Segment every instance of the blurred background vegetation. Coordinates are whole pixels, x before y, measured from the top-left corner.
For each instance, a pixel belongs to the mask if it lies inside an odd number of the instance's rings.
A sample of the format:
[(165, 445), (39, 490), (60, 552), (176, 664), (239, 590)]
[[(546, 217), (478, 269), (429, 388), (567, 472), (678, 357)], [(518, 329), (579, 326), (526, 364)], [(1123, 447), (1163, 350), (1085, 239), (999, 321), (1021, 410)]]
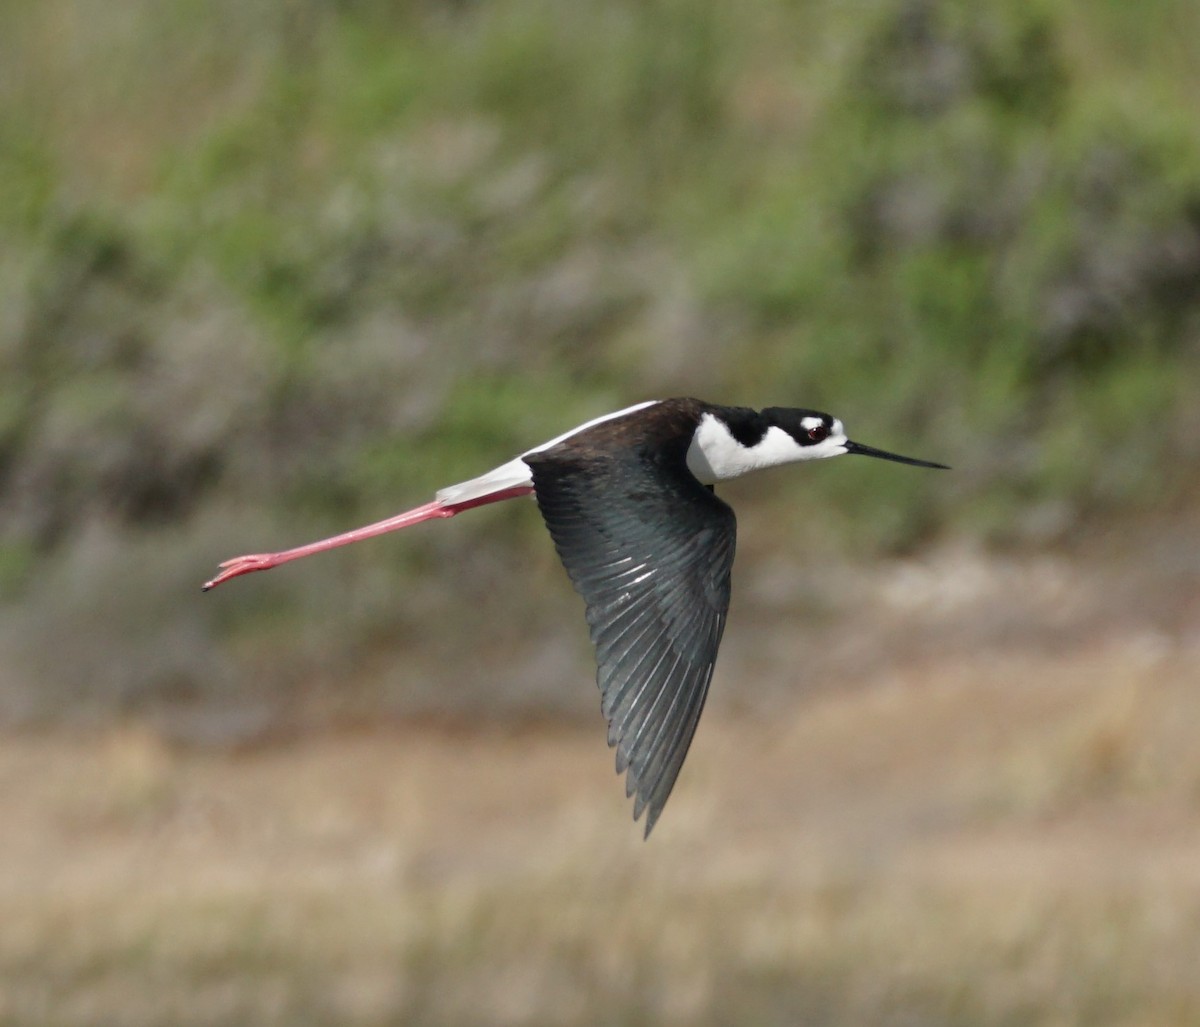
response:
[[(231, 703), (277, 721), (281, 696), (330, 688), (358, 710), (450, 708), (457, 702), (414, 667), (404, 683), (379, 681), (418, 637), (433, 666), (460, 653), (464, 636), (500, 650), (535, 624), (560, 635), (533, 594), (559, 574), (534, 514), (505, 511), (335, 559), (203, 600), (190, 593), (221, 557), (298, 543), (418, 503), (438, 486), (475, 474), (587, 417), (648, 397), (687, 393), (743, 405), (809, 405), (836, 411), (862, 440), (955, 464), (949, 478), (840, 467), (748, 485), (794, 552), (902, 552), (950, 535), (1017, 547), (1056, 544), (1090, 525), (1193, 504), (1200, 457), (1200, 60), (1200, 9), (1186, 0), (959, 3), (952, 0), (641, 2), (297, 0), (126, 0), (100, 8), (86, 0), (3, 0), (0, 64), (0, 591), (7, 606), (0, 656), (14, 673), (0, 695), (0, 718), (13, 724)], [(563, 699), (554, 673), (541, 688), (489, 680), (479, 692), (499, 708), (592, 707)]]
[[(567, 0), (0, 0), (0, 961), (0, 1024), (705, 1024), (1143, 1027), (1200, 1023), (1200, 748), (1195, 743), (1200, 655), (1200, 102), (1200, 5), (1193, 0)], [(851, 460), (730, 484), (742, 527), (733, 611), (707, 719), (655, 839), (642, 846), (605, 753), (582, 612), (531, 505), (511, 503), (199, 593), (220, 559), (304, 542), (409, 508), (588, 418), (647, 398), (690, 394), (726, 404), (815, 406), (836, 412), (860, 441), (954, 465), (947, 475)]]

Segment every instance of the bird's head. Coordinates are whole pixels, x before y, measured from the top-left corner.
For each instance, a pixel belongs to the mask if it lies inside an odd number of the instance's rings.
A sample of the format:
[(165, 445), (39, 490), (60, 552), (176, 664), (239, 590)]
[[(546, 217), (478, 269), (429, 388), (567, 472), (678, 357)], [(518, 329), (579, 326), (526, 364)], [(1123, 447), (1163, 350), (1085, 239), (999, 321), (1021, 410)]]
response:
[(767, 423), (785, 433), (797, 447), (792, 456), (793, 460), (820, 459), (849, 454), (864, 455), (915, 466), (947, 470), (947, 465), (903, 456), (851, 441), (847, 438), (842, 421), (827, 413), (805, 409), (773, 407), (762, 410), (762, 416)]

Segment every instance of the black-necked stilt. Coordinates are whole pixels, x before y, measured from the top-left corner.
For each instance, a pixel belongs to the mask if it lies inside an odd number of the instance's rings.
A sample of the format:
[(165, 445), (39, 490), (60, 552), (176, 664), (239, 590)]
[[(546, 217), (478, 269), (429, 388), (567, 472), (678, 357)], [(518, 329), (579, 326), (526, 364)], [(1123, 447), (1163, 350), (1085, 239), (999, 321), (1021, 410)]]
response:
[(819, 411), (774, 407), (759, 411), (678, 398), (645, 402), (588, 422), (474, 479), (440, 490), (432, 502), (357, 530), (283, 552), (242, 556), (223, 563), (221, 572), (203, 586), (206, 591), (231, 578), (432, 519), (450, 517), (466, 509), (533, 493), (575, 589), (583, 596), (598, 667), (597, 679), (618, 773), (627, 771), (627, 795), (635, 795), (634, 818), (647, 810), (646, 836), (657, 821), (684, 761), (708, 691), (728, 609), (737, 524), (732, 509), (713, 494), (713, 484), (756, 470), (798, 461), (857, 454), (943, 470), (945, 465), (899, 456), (847, 440), (841, 420)]

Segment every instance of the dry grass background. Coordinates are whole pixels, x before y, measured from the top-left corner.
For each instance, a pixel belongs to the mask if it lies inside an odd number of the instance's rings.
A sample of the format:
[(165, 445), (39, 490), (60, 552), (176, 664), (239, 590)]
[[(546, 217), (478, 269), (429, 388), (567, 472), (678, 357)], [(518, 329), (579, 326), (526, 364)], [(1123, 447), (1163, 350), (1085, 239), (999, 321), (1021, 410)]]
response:
[[(337, 732), (238, 752), (173, 747), (145, 728), (8, 738), (0, 752), (0, 1025), (428, 1024), (1185, 1025), (1200, 1022), (1200, 756), (1193, 735), (1200, 711), (1196, 573), (1177, 568), (1168, 598), (1145, 591), (1147, 558), (1083, 574), (1078, 563), (999, 562), (953, 550), (869, 572), (876, 600), (859, 627), (825, 628), (833, 643), (859, 632), (892, 640), (895, 660), (860, 659), (860, 672), (777, 703), (768, 716), (715, 699), (665, 817), (648, 844), (632, 824), (596, 725), (471, 728), (413, 723), (389, 731)], [(765, 653), (744, 638), (721, 672), (789, 675), (787, 644)], [(745, 636), (788, 636), (744, 613)], [(1055, 629), (1032, 634), (1055, 606), (1063, 612)], [(924, 633), (940, 624), (945, 645), (930, 645)]]

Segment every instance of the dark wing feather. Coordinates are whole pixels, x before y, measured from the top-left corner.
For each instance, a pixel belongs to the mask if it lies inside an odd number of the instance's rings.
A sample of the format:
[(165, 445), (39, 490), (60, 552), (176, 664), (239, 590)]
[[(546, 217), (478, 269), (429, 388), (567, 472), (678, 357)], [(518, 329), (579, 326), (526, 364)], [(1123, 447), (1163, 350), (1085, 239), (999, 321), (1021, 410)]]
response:
[(733, 511), (692, 476), (682, 461), (627, 451), (616, 458), (565, 445), (524, 457), (532, 468), (536, 500), (573, 584), (584, 599), (598, 666), (597, 678), (618, 772), (627, 772), (627, 795), (635, 795), (635, 820), (645, 809), (647, 837), (672, 790), (698, 723), (713, 672), (729, 604), (731, 571), (736, 541), (736, 523)]

